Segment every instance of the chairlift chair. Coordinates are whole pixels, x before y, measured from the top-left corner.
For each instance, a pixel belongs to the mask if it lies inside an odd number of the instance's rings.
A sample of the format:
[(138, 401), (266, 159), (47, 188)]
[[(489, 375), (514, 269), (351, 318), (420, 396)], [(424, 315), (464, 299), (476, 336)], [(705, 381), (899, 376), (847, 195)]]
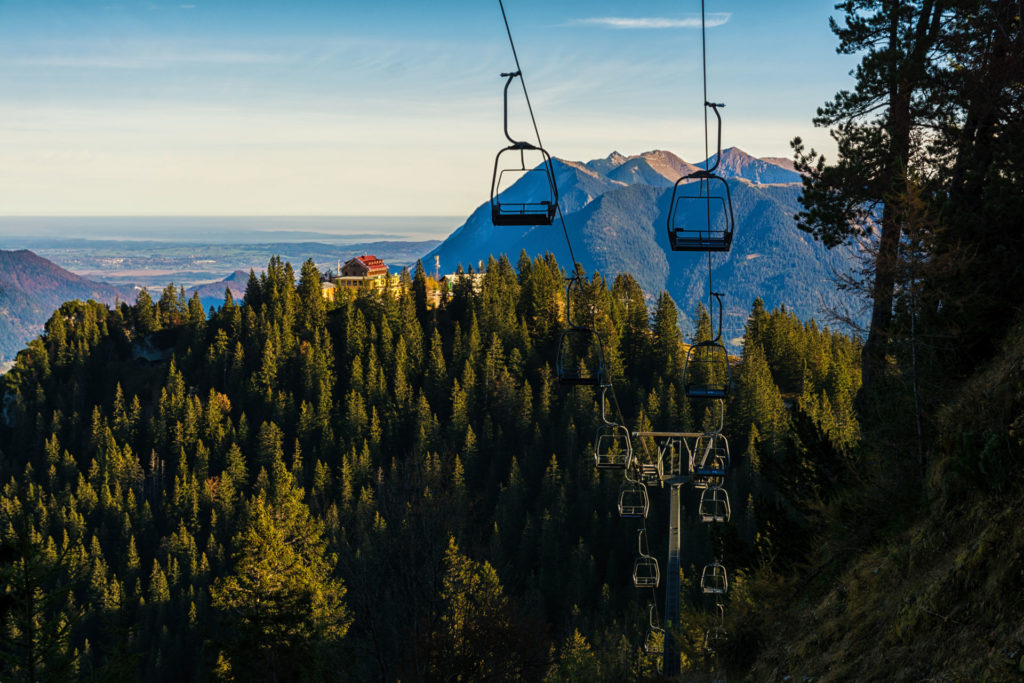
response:
[(621, 425), (611, 425), (603, 424), (598, 427), (595, 442), (595, 466), (599, 469), (624, 469), (627, 465), (632, 456), (632, 449), (628, 429)]
[(500, 74), (506, 79), (504, 90), (504, 134), (511, 144), (499, 151), (495, 159), (491, 191), (491, 223), (496, 226), (546, 226), (552, 224), (558, 207), (558, 194), (551, 156), (541, 147), (528, 142), (514, 140), (508, 132), (508, 92), (511, 82), (517, 77), (521, 77), (521, 71)]
[(733, 238), (735, 222), (729, 186), (725, 179), (715, 174), (721, 158), (721, 118), (718, 108), (725, 104), (705, 102), (705, 106), (714, 112), (718, 125), (718, 137), (717, 152), (714, 164), (707, 168), (693, 172), (677, 180), (673, 188), (667, 221), (669, 245), (673, 251), (720, 252), (729, 251)]
[(703, 490), (699, 501), (698, 512), (701, 522), (711, 522), (724, 523), (729, 521), (731, 513), (727, 491), (719, 485), (713, 485)]
[(655, 655), (660, 655), (664, 653), (664, 629), (656, 623), (656, 617), (655, 613), (656, 607), (653, 603), (649, 603), (649, 626), (647, 630), (643, 645), (644, 654)]
[(728, 441), (724, 434), (717, 432), (710, 432), (697, 438), (696, 445), (692, 454), (692, 461), (691, 468), (695, 477), (724, 477), (730, 463), (730, 455)]
[(604, 383), (605, 373), (603, 354), (598, 336), (591, 328), (574, 326), (563, 331), (560, 338), (556, 361), (556, 375), (559, 382), (564, 385), (598, 386)]
[(706, 565), (703, 570), (700, 583), (701, 589), (704, 594), (714, 594), (718, 595), (726, 593), (728, 589), (728, 581), (726, 568), (721, 564), (717, 562)]
[(727, 639), (727, 633), (721, 626), (715, 626), (705, 632), (704, 644), (704, 648), (707, 653), (712, 655), (718, 652)]
[(633, 580), (635, 588), (657, 588), (660, 583), (660, 572), (657, 559), (646, 552), (646, 538), (644, 529), (638, 530), (638, 556), (634, 563), (633, 576)]
[(582, 295), (582, 280), (577, 274), (568, 279), (566, 290), (566, 313), (568, 328), (561, 333), (556, 359), (556, 376), (560, 383), (567, 385), (601, 386), (606, 384), (603, 351), (599, 336), (592, 328), (578, 322), (573, 314), (575, 300)]
[(599, 469), (624, 469), (630, 464), (632, 457), (632, 448), (629, 431), (626, 427), (608, 419), (606, 394), (610, 386), (606, 385), (602, 387), (601, 400), (601, 418), (602, 422), (597, 429), (594, 444), (594, 450), (595, 466)]
[(619, 516), (623, 518), (647, 518), (650, 504), (646, 486), (642, 482), (627, 480), (620, 487), (618, 506)]
[(727, 349), (721, 341), (723, 309), (720, 293), (711, 292), (719, 307), (718, 330), (713, 339), (697, 343), (689, 348), (683, 371), (684, 393), (690, 398), (713, 399), (725, 399), (728, 395), (731, 382), (731, 373)]

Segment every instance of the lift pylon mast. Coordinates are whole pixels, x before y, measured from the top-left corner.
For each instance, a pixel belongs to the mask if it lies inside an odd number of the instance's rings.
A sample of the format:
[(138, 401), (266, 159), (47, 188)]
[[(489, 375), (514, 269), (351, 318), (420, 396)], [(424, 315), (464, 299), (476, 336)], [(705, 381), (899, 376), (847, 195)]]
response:
[(665, 677), (679, 676), (680, 671), (679, 648), (674, 635), (678, 624), (680, 605), (680, 580), (681, 522), (680, 507), (681, 483), (672, 483), (670, 487), (668, 555), (666, 574), (665, 619), (666, 626), (664, 640), (663, 673)]

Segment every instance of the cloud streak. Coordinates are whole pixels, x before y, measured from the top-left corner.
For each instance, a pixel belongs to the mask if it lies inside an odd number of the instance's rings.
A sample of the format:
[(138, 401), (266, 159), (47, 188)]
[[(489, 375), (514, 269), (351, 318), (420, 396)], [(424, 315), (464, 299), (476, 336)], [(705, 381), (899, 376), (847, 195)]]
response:
[[(572, 20), (566, 24), (573, 26), (596, 26), (614, 29), (660, 29), (683, 28), (698, 28), (702, 25), (699, 17), (674, 18), (658, 17), (592, 17)], [(712, 27), (720, 26), (728, 22), (731, 17), (731, 13), (713, 13), (706, 16), (705, 26)]]

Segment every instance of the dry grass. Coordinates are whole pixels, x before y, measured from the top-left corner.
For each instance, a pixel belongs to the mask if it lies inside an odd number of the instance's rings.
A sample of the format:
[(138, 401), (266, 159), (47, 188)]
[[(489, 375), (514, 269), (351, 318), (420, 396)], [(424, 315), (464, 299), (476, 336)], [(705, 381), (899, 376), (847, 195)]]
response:
[[(840, 535), (824, 536), (818, 552), (820, 564), (797, 581), (778, 582), (764, 593), (747, 616), (756, 620), (763, 640), (758, 657), (744, 677), (750, 680), (879, 681), (991, 681), (1024, 680), (1024, 477), (1021, 472), (1024, 435), (1024, 332), (1019, 327), (996, 361), (972, 378), (938, 416), (941, 427), (927, 481), (928, 502), (916, 512), (894, 512), (885, 530), (861, 550), (842, 548)], [(986, 443), (991, 452), (980, 453)]]

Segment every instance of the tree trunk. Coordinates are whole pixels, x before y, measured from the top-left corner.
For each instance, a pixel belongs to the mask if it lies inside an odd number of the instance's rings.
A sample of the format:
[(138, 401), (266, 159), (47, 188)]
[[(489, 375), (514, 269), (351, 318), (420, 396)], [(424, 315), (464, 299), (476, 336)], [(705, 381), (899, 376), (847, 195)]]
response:
[(890, 0), (888, 44), (894, 61), (889, 70), (887, 125), (889, 136), (889, 156), (880, 185), (885, 191), (878, 252), (875, 265), (875, 277), (872, 288), (873, 307), (868, 335), (862, 354), (862, 386), (856, 402), (862, 411), (866, 407), (876, 376), (884, 367), (892, 317), (895, 281), (902, 227), (892, 204), (893, 198), (904, 187), (909, 160), (913, 122), (912, 93), (923, 78), (928, 51), (935, 42), (940, 26), (942, 9), (933, 0), (923, 3), (912, 34), (903, 38), (900, 29), (900, 0)]

